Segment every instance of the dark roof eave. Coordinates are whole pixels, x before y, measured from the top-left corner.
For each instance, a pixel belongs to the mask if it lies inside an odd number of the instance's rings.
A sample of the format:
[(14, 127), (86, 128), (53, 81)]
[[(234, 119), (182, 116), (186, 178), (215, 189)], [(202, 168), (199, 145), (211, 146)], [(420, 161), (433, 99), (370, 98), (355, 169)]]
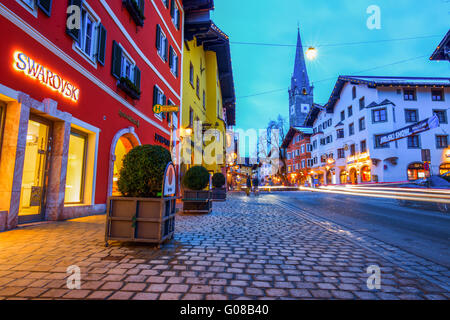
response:
[(449, 55), (445, 53), (445, 48), (449, 48), (450, 46), (450, 30), (449, 30), (442, 40), (433, 53), (430, 58), (430, 60), (438, 61), (442, 61), (446, 60), (450, 62), (450, 57)]
[(227, 35), (223, 32), (210, 20), (209, 21), (186, 23), (186, 28), (185, 38), (189, 41), (194, 39), (195, 36), (198, 45), (203, 45), (205, 49), (216, 52), (217, 57), (217, 61), (223, 101), (227, 104), (232, 104), (233, 108), (236, 101), (234, 82), (231, 60), (231, 53), (229, 39)]

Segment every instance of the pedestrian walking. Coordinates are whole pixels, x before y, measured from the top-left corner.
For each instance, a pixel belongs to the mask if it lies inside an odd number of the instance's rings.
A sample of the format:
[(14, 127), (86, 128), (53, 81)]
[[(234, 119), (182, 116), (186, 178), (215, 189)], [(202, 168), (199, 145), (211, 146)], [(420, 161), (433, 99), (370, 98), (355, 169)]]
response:
[(253, 180), (253, 191), (255, 196), (258, 196), (258, 191), (259, 191), (258, 189), (259, 185), (259, 181), (257, 176), (255, 176)]
[(247, 196), (250, 196), (250, 194), (252, 186), (251, 180), (249, 175), (247, 175), (246, 186), (247, 186), (246, 191)]

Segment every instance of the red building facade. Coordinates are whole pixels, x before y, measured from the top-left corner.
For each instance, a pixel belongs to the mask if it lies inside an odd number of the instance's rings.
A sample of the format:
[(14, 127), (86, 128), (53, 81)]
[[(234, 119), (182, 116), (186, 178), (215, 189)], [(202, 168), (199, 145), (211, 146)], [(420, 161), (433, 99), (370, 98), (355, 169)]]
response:
[(303, 185), (307, 178), (310, 169), (312, 165), (311, 163), (311, 152), (310, 139), (311, 133), (309, 128), (297, 128), (291, 127), (282, 144), (282, 148), (286, 149), (286, 169), (288, 181), (292, 184)]
[(0, 174), (2, 181), (0, 188), (0, 230), (14, 228), (17, 224), (40, 220), (60, 220), (105, 211), (107, 197), (117, 192), (116, 184), (124, 155), (133, 147), (144, 144), (161, 145), (168, 149), (176, 150), (176, 131), (179, 123), (177, 114), (169, 116), (154, 115), (153, 104), (181, 105), (181, 70), (183, 43), (183, 4), (181, 0), (131, 0), (127, 1), (85, 0), (54, 1), (30, 0), (4, 0), (0, 5), (0, 27), (3, 37), (0, 53), (2, 76), (0, 80)]

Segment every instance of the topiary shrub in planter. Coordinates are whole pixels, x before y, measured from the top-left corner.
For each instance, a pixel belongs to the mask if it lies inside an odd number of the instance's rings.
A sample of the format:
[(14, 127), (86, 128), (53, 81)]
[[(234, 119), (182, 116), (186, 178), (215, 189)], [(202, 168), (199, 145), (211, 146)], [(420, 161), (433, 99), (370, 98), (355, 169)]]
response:
[(225, 176), (221, 173), (215, 173), (212, 178), (213, 189), (212, 190), (212, 200), (215, 201), (226, 201), (226, 189), (224, 186), (226, 181)]
[(120, 197), (108, 197), (107, 209), (106, 244), (111, 240), (156, 243), (160, 244), (173, 237), (175, 222), (176, 196), (162, 197), (163, 180), (166, 169), (171, 162), (170, 152), (161, 146), (145, 145), (133, 148), (124, 158), (117, 189), (124, 195)]
[(118, 182), (118, 189), (125, 197), (159, 197), (162, 189), (163, 178), (167, 164), (171, 161), (171, 156), (169, 151), (161, 146), (144, 145), (133, 148), (124, 158), (123, 163)]
[(212, 209), (211, 196), (211, 192), (208, 190), (203, 190), (208, 186), (210, 174), (204, 167), (200, 166), (193, 166), (188, 170), (183, 178), (183, 186), (185, 187), (183, 201), (183, 213), (210, 213)]

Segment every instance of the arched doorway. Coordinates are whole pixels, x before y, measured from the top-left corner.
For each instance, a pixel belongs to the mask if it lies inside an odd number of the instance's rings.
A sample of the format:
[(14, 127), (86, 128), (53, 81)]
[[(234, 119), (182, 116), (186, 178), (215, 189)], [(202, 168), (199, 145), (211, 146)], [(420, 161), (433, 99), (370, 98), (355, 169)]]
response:
[(410, 181), (414, 181), (420, 179), (426, 178), (427, 176), (427, 172), (425, 171), (424, 164), (421, 162), (415, 162), (417, 163), (412, 163), (408, 165), (407, 170), (408, 180)]
[(346, 184), (347, 182), (348, 176), (348, 172), (344, 170), (342, 170), (340, 174), (340, 184)]
[(371, 170), (369, 166), (365, 166), (361, 168), (361, 176), (362, 182), (371, 182), (372, 179), (371, 174)]
[(450, 172), (450, 163), (444, 163), (440, 165), (439, 170), (439, 174), (442, 175), (447, 174), (445, 173)]
[(115, 195), (120, 195), (118, 190), (117, 183), (123, 163), (123, 159), (128, 152), (135, 147), (141, 145), (141, 143), (138, 137), (135, 133), (133, 126), (125, 129), (121, 130), (114, 136), (113, 141), (111, 146), (110, 157), (109, 175), (108, 186), (108, 196)]
[(357, 172), (355, 168), (352, 168), (350, 171), (350, 180), (351, 184), (356, 184), (358, 183), (358, 179)]

